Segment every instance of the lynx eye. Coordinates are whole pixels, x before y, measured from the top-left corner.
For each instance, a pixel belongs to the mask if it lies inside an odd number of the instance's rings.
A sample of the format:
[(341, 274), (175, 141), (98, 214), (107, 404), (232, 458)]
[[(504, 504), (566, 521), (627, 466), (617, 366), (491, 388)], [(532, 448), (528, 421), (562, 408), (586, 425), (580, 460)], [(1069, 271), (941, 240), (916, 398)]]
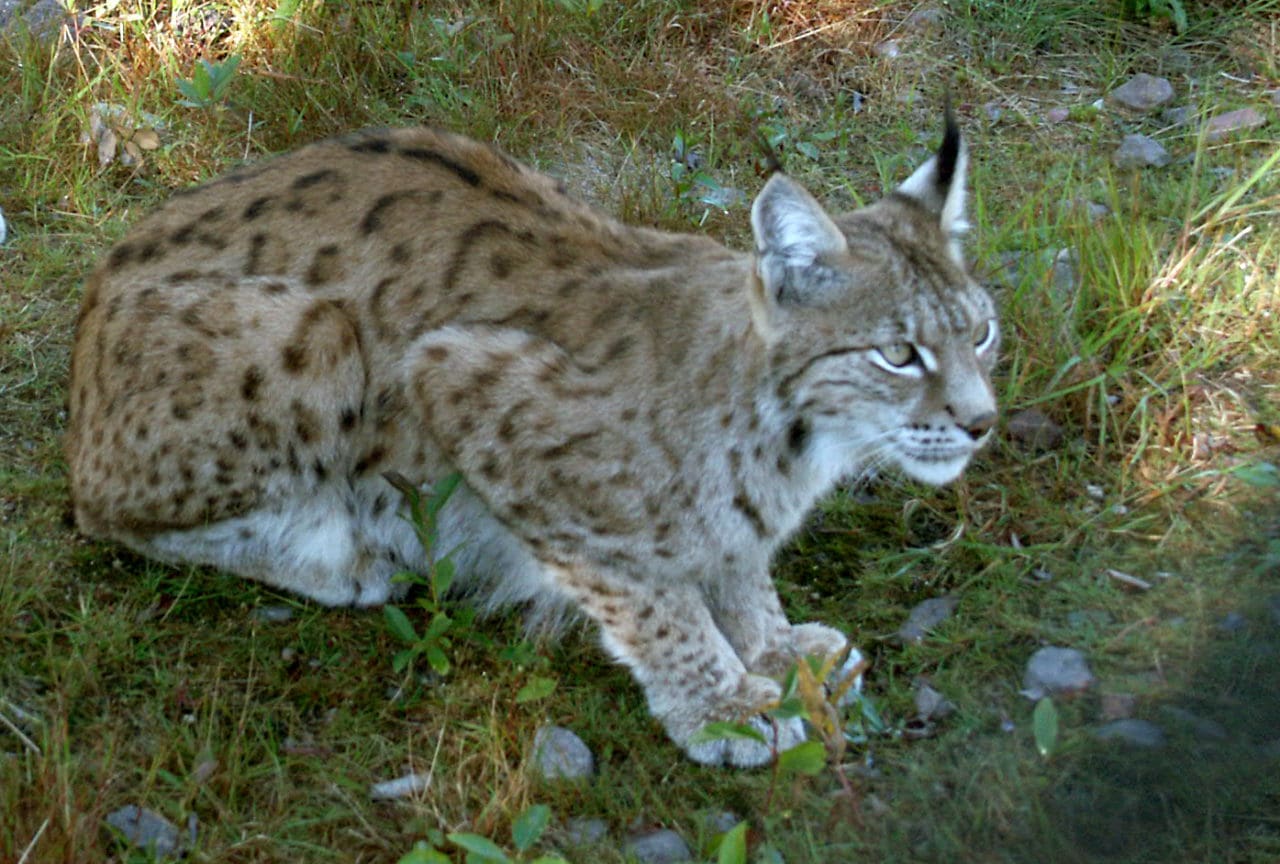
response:
[(894, 367), (906, 367), (917, 359), (917, 352), (912, 344), (905, 342), (898, 342), (876, 349), (885, 362)]
[(973, 342), (975, 349), (980, 350), (985, 347), (994, 339), (995, 331), (995, 325), (991, 320), (987, 320), (978, 325), (973, 332)]

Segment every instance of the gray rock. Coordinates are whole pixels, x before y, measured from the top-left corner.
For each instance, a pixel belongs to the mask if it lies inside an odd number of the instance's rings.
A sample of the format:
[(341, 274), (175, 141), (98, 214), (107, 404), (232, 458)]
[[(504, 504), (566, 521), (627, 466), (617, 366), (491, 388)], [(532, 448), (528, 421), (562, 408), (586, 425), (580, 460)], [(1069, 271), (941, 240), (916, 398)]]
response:
[(914, 701), (918, 716), (926, 720), (942, 719), (955, 711), (955, 705), (925, 681), (917, 681), (914, 693)]
[(254, 608), (250, 613), (251, 620), (262, 623), (283, 623), (292, 619), (295, 613), (291, 607), (283, 605), (268, 605)]
[(1078, 649), (1051, 646), (1040, 649), (1030, 658), (1024, 676), (1022, 695), (1036, 701), (1047, 695), (1070, 695), (1084, 691), (1093, 685), (1096, 680), (1083, 653)]
[(897, 631), (898, 638), (904, 643), (919, 643), (924, 639), (928, 632), (943, 622), (953, 613), (959, 602), (959, 595), (946, 595), (923, 601), (912, 610), (907, 620)]
[(655, 831), (633, 836), (626, 843), (626, 853), (642, 864), (685, 864), (694, 858), (688, 846), (678, 833), (669, 829), (660, 829)]
[(1106, 99), (1113, 104), (1130, 111), (1145, 113), (1168, 104), (1174, 97), (1174, 90), (1172, 85), (1167, 79), (1139, 73), (1109, 93)]
[(1267, 122), (1265, 117), (1254, 108), (1248, 107), (1215, 116), (1209, 119), (1205, 125), (1205, 136), (1207, 141), (1214, 142), (1219, 141), (1237, 132), (1256, 128), (1263, 125)]
[(707, 831), (714, 835), (722, 834), (730, 830), (742, 821), (741, 817), (731, 811), (725, 810), (707, 812), (704, 817), (703, 824)]
[(1056, 107), (1048, 110), (1044, 115), (1047, 122), (1053, 124), (1058, 124), (1067, 121), (1070, 117), (1070, 110), (1065, 107)]
[(560, 833), (565, 843), (574, 847), (591, 846), (599, 843), (608, 835), (608, 825), (604, 820), (596, 818), (575, 818), (568, 821), (563, 827)]
[(1120, 146), (1112, 155), (1112, 161), (1119, 168), (1162, 167), (1171, 162), (1171, 157), (1165, 148), (1153, 139), (1139, 134), (1130, 134), (1125, 136)]
[(1164, 110), (1160, 116), (1162, 121), (1170, 126), (1185, 126), (1192, 118), (1192, 109), (1187, 106), (1176, 106)]
[(0, 245), (5, 242), (7, 235), (7, 227), (4, 218), (2, 209), (0, 209)]
[(181, 850), (181, 840), (178, 828), (158, 813), (148, 809), (134, 805), (128, 805), (109, 814), (106, 818), (107, 824), (118, 831), (130, 845), (149, 851), (155, 859), (177, 857)]
[(534, 739), (534, 765), (538, 774), (548, 780), (574, 780), (590, 777), (594, 772), (594, 758), (590, 750), (576, 734), (563, 727), (551, 725), (539, 728)]
[(877, 55), (886, 59), (893, 59), (898, 57), (901, 53), (901, 45), (899, 41), (891, 39), (874, 45), (872, 50)]
[(1020, 411), (1011, 416), (1005, 425), (1011, 439), (1033, 451), (1047, 451), (1055, 449), (1061, 444), (1063, 437), (1063, 430), (1058, 424), (1038, 409), (1033, 408)]
[(917, 8), (909, 14), (903, 22), (904, 29), (925, 34), (935, 34), (943, 30), (947, 15), (946, 9), (942, 5), (930, 3)]
[(1228, 735), (1226, 728), (1219, 722), (1200, 716), (1189, 710), (1177, 706), (1165, 705), (1161, 709), (1164, 714), (1188, 728), (1196, 738), (1202, 742), (1209, 741), (1222, 741), (1227, 739)]
[(1237, 611), (1228, 612), (1219, 622), (1217, 626), (1219, 630), (1225, 633), (1238, 633), (1247, 630), (1248, 626), (1248, 620), (1243, 614)]
[(1111, 741), (1121, 741), (1140, 747), (1152, 749), (1163, 747), (1166, 742), (1166, 735), (1160, 727), (1149, 721), (1132, 718), (1114, 720), (1094, 730), (1093, 734), (1098, 740)]

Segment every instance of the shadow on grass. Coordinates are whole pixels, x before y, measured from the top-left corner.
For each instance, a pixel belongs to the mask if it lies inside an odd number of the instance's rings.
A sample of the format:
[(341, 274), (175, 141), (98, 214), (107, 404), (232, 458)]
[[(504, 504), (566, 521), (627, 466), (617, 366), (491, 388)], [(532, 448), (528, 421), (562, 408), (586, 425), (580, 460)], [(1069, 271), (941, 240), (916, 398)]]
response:
[(1123, 740), (1091, 740), (1064, 758), (1061, 778), (1043, 791), (1038, 805), (1045, 820), (1041, 834), (1054, 840), (1019, 850), (1016, 860), (1046, 862), (1213, 862), (1280, 862), (1280, 592), (1280, 565), (1272, 563), (1262, 582), (1271, 585), (1249, 603), (1236, 606), (1241, 614), (1209, 641), (1191, 687), (1156, 707), (1147, 717), (1166, 733), (1161, 746), (1142, 746)]

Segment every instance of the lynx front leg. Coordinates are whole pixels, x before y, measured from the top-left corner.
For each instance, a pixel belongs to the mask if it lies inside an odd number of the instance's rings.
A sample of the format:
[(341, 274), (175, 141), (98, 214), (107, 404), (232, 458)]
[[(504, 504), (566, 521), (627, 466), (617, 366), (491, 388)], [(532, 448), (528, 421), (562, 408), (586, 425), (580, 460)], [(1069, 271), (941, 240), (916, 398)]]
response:
[[(777, 682), (748, 672), (741, 659), (714, 623), (702, 594), (694, 587), (674, 585), (655, 587), (587, 571), (552, 567), (559, 583), (586, 613), (600, 625), (604, 647), (629, 669), (645, 692), (651, 713), (663, 724), (669, 736), (696, 762), (744, 767), (761, 765), (806, 737), (799, 719), (776, 723), (760, 713), (781, 695)], [(764, 735), (770, 746), (739, 740), (695, 741), (695, 734), (710, 722), (746, 720)]]
[(723, 589), (713, 597), (712, 612), (721, 629), (749, 670), (759, 675), (779, 678), (798, 660), (806, 656), (843, 658), (847, 650), (848, 656), (827, 680), (832, 690), (837, 689), (850, 674), (856, 676), (847, 692), (852, 693), (861, 689), (861, 672), (866, 663), (860, 651), (849, 646), (847, 638), (836, 629), (815, 622), (793, 625), (787, 620), (768, 572), (762, 568), (747, 575), (723, 582)]

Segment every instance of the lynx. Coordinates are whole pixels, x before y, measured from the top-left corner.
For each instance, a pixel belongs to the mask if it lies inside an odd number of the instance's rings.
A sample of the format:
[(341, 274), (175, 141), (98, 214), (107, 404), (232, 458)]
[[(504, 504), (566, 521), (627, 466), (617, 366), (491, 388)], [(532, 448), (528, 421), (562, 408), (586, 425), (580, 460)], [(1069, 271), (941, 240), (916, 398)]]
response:
[[(261, 162), (174, 197), (111, 249), (86, 284), (73, 354), (67, 451), (75, 516), (82, 531), (164, 561), (211, 565), (326, 604), (370, 606), (397, 596), (396, 573), (428, 566), (394, 479), (424, 488), (456, 471), (463, 480), (441, 514), (439, 549), (453, 551), (461, 587), (487, 608), (523, 603), (535, 615), (577, 610), (596, 624), (606, 652), (628, 667), (669, 737), (699, 763), (757, 766), (806, 736), (802, 721), (772, 722), (759, 713), (780, 695), (777, 680), (799, 656), (838, 656), (852, 675), (865, 665), (841, 632), (818, 623), (789, 624), (769, 575), (771, 556), (839, 479), (888, 465), (931, 485), (952, 481), (991, 434), (997, 411), (989, 378), (999, 340), (992, 299), (966, 275), (961, 251), (967, 150), (950, 116), (941, 148), (895, 191), (874, 205), (833, 216), (787, 174), (774, 173), (750, 208), (755, 250), (734, 251), (708, 238), (626, 226), (575, 201), (561, 186), (482, 143), (427, 128), (365, 131)], [(706, 740), (695, 732), (719, 719), (749, 721), (768, 741)]]

